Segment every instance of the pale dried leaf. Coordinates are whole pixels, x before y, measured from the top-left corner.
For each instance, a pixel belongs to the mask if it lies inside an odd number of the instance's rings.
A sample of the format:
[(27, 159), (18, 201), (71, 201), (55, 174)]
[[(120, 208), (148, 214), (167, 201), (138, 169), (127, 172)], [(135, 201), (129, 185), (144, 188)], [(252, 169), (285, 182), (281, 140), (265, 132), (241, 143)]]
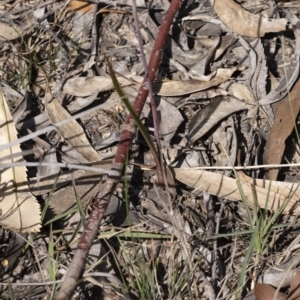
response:
[(244, 67), (235, 67), (227, 69), (218, 69), (214, 75), (213, 75), (209, 81), (192, 80), (190, 81), (167, 81), (160, 83), (154, 83), (154, 91), (157, 95), (164, 96), (179, 96), (189, 94), (207, 89), (211, 87), (216, 86), (227, 81), (232, 75), (235, 71), (240, 70), (244, 70)]
[(276, 32), (285, 31), (287, 24), (287, 19), (284, 18), (280, 19), (269, 19), (249, 12), (233, 1), (231, 0), (210, 0), (214, 10), (220, 19), (230, 28), (235, 32), (241, 35), (252, 37), (263, 37), (266, 33), (271, 32)]
[[(7, 228), (22, 232), (38, 232), (41, 226), (40, 223), (40, 207), (37, 201), (28, 191), (26, 168), (24, 167), (11, 167), (13, 168), (5, 169), (0, 171), (1, 177), (1, 183), (0, 196), (1, 200), (0, 205), (0, 224)], [(0, 145), (4, 145), (10, 142), (17, 140), (17, 135), (14, 123), (7, 104), (1, 89), (0, 94), (0, 125), (1, 123), (0, 132)], [(21, 152), (19, 144), (12, 147), (1, 151), (0, 156), (4, 157)], [(12, 158), (3, 160), (2, 163), (11, 163), (19, 161), (18, 159)], [(27, 190), (27, 192), (20, 192), (20, 190)]]
[[(57, 161), (58, 163), (57, 158), (56, 148), (54, 145), (51, 149), (45, 152), (43, 157), (41, 161), (41, 165), (42, 166), (38, 167), (38, 176), (44, 177), (42, 176), (56, 175), (59, 173), (60, 169), (61, 168), (56, 165)], [(43, 163), (49, 163), (52, 165), (43, 165)]]
[(220, 85), (220, 87), (224, 89), (229, 93), (235, 97), (241, 100), (245, 100), (246, 102), (255, 103), (255, 100), (252, 93), (248, 88), (248, 87), (243, 84), (239, 83), (231, 82), (228, 81)]
[[(79, 77), (68, 79), (63, 88), (64, 92), (70, 95), (83, 97), (91, 95), (96, 92), (102, 92), (111, 90), (115, 89), (110, 76), (95, 76), (93, 77)], [(122, 87), (133, 85), (132, 81), (126, 79), (122, 77), (117, 77), (117, 78)], [(143, 77), (139, 76), (128, 76), (128, 78), (140, 83), (143, 81)]]
[(249, 183), (263, 188), (270, 189), (272, 192), (280, 194), (288, 198), (289, 196), (293, 195), (293, 198), (298, 199), (300, 199), (300, 188), (299, 184), (295, 183), (286, 182), (278, 181), (273, 181), (261, 179), (253, 179), (253, 178), (246, 175), (242, 172), (238, 172), (238, 176), (241, 181)]
[(277, 86), (267, 95), (258, 102), (262, 105), (264, 105), (271, 104), (283, 99), (288, 93), (295, 82), (298, 79), (300, 66), (300, 59), (298, 55), (294, 55), (290, 62), (289, 66), (286, 69), (285, 75), (281, 78)]
[(280, 265), (276, 270), (272, 269), (258, 278), (258, 281), (261, 282), (275, 286), (279, 286), (283, 288), (290, 286), (292, 280), (296, 273), (296, 270), (292, 270), (288, 271), (286, 267), (283, 268), (282, 269)]
[(268, 70), (265, 56), (264, 49), (261, 39), (257, 38), (250, 43), (257, 56), (257, 62), (256, 66), (255, 71), (250, 81), (250, 85), (252, 89), (256, 99), (261, 99), (261, 98), (266, 96), (266, 88), (267, 74)]
[(159, 127), (160, 131), (159, 131), (161, 136), (165, 142), (169, 142), (172, 138), (176, 132), (178, 128), (184, 119), (178, 109), (174, 106), (166, 101), (162, 99), (161, 99), (158, 107), (158, 111), (160, 114), (160, 120)]
[(286, 11), (287, 17), (288, 15), (289, 20), (293, 26), (295, 38), (296, 38), (295, 52), (292, 58), (288, 67), (287, 66), (284, 75), (280, 80), (277, 86), (265, 97), (259, 101), (261, 105), (264, 105), (274, 103), (284, 98), (288, 93), (293, 85), (299, 77), (300, 63), (300, 31), (298, 27), (299, 19), (294, 15)]
[[(242, 199), (237, 183), (237, 180), (220, 174), (191, 168), (189, 169), (174, 169), (175, 174), (175, 178), (181, 182), (198, 190), (230, 200), (237, 201)], [(277, 186), (277, 193), (272, 190), (273, 181), (271, 184), (270, 181), (265, 180), (265, 188), (258, 185), (253, 185), (248, 178), (246, 182), (242, 177), (239, 179), (245, 196), (249, 205), (255, 205), (255, 200), (252, 188), (254, 187), (256, 193), (257, 201), (260, 207), (276, 211), (278, 209), (287, 201), (289, 201), (285, 208), (284, 213), (291, 213), (295, 214), (300, 212), (300, 208), (295, 206), (299, 200), (299, 194), (295, 193), (296, 194), (291, 193), (293, 190), (297, 189), (297, 185), (293, 184), (289, 184), (289, 189), (280, 186), (280, 190)], [(291, 199), (286, 198), (287, 190), (290, 191)], [(270, 191), (268, 190), (270, 185)]]
[[(96, 162), (102, 160), (102, 156), (92, 147), (87, 138), (83, 129), (76, 120), (69, 120), (71, 121), (57, 128), (62, 137), (78, 152), (86, 159), (90, 162)], [(46, 100), (46, 108), (48, 116), (52, 124), (71, 118), (71, 115), (62, 106), (57, 100), (58, 99), (53, 99), (50, 103)]]
[(192, 144), (204, 135), (211, 129), (221, 120), (235, 112), (242, 110), (248, 109), (247, 105), (236, 98), (230, 96), (226, 97), (218, 96), (210, 103), (204, 108), (198, 111), (192, 119), (189, 124), (187, 139), (191, 145)]
[(85, 13), (78, 11), (77, 13), (76, 11), (73, 21), (73, 29), (72, 27), (73, 37), (74, 41), (79, 44), (81, 48), (86, 49), (90, 46), (89, 43), (89, 38), (90, 32), (92, 28), (93, 22), (93, 14)]
[(17, 26), (12, 26), (6, 23), (0, 22), (0, 41), (11, 40), (13, 40), (19, 38), (21, 35), (22, 37), (22, 31), (21, 29), (16, 27)]

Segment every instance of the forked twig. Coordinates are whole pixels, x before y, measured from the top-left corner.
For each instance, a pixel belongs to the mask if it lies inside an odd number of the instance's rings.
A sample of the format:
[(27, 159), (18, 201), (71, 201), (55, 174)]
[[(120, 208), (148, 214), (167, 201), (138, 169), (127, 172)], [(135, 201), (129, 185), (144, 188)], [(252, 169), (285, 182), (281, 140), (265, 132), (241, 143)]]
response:
[[(130, 148), (136, 129), (136, 124), (129, 114), (122, 131), (118, 148), (111, 169), (117, 171), (118, 175), (114, 176), (108, 176), (100, 191), (94, 199), (95, 203), (94, 207), (87, 220), (85, 228), (77, 247), (76, 252), (70, 265), (64, 281), (60, 290), (56, 297), (56, 300), (63, 300), (70, 299), (79, 279), (81, 278), (89, 251), (96, 235), (101, 221), (104, 215), (112, 194), (122, 175), (125, 161), (126, 154)], [(153, 47), (148, 66), (148, 79), (146, 76), (140, 88), (133, 107), (137, 115), (140, 116), (148, 95), (149, 91), (147, 82), (149, 77), (150, 84), (153, 84), (160, 63), (165, 41), (174, 18), (181, 5), (181, 0), (172, 0), (168, 10), (163, 19), (156, 39)]]

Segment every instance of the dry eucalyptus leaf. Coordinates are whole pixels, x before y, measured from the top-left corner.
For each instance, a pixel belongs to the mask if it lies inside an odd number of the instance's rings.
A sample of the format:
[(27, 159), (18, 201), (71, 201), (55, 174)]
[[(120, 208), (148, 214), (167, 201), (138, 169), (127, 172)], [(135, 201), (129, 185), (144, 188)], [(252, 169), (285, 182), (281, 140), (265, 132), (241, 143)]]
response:
[(254, 95), (255, 95), (255, 99), (260, 99), (266, 95), (266, 89), (267, 75), (268, 69), (264, 50), (265, 50), (262, 42), (260, 38), (256, 38), (251, 42), (250, 43), (251, 46), (255, 52), (257, 56), (257, 62), (256, 66), (255, 71), (249, 82)]
[(221, 89), (222, 88), (235, 97), (241, 100), (245, 100), (247, 102), (254, 103), (256, 102), (251, 91), (250, 91), (248, 87), (243, 84), (234, 82), (229, 82), (229, 81), (220, 85)]
[[(282, 159), (283, 154), (286, 147), (286, 140), (291, 134), (294, 129), (295, 123), (295, 118), (297, 117), (300, 110), (299, 91), (300, 93), (300, 80), (298, 80), (290, 92), (283, 100), (278, 103), (274, 105), (276, 109), (275, 118), (272, 128), (269, 132), (265, 148), (264, 157), (264, 163), (269, 164), (280, 164)], [(279, 169), (271, 169), (269, 172), (270, 179), (276, 180), (279, 173)]]
[[(174, 171), (176, 179), (185, 184), (198, 190), (223, 198), (234, 201), (242, 200), (242, 198), (237, 184), (237, 180), (217, 173), (201, 170), (191, 168), (187, 169), (176, 169), (175, 167)], [(278, 192), (274, 192), (271, 187), (269, 192), (269, 186), (271, 186), (275, 183), (267, 180), (264, 181), (265, 185), (262, 187), (258, 185), (255, 185), (250, 182), (246, 181), (240, 176), (239, 177), (240, 183), (248, 204), (253, 206), (256, 202), (253, 193), (253, 188), (254, 188), (258, 203), (261, 208), (265, 208), (276, 211), (284, 204), (286, 204), (284, 211), (285, 214), (291, 213), (296, 214), (300, 212), (300, 208), (295, 206), (300, 200), (298, 193), (293, 194), (292, 191), (298, 187), (294, 184), (291, 184), (289, 189), (291, 198), (287, 200), (286, 194), (281, 193), (281, 189), (278, 189)], [(282, 190), (286, 192), (286, 188)]]
[(227, 69), (218, 69), (215, 74), (209, 76), (210, 80), (208, 81), (193, 80), (187, 81), (165, 81), (161, 83), (155, 83), (153, 87), (154, 91), (157, 95), (164, 96), (179, 96), (189, 94), (207, 89), (225, 82), (230, 78), (235, 71), (240, 70), (240, 71), (244, 70), (244, 67), (234, 67)]
[[(87, 160), (90, 162), (96, 162), (102, 160), (102, 156), (92, 147), (87, 138), (83, 129), (76, 120), (69, 120), (71, 121), (57, 128), (62, 137), (78, 152)], [(50, 103), (46, 100), (46, 108), (48, 116), (52, 124), (57, 123), (57, 122), (71, 118), (71, 115), (62, 106), (57, 100), (58, 99), (53, 99)]]
[[(262, 283), (270, 284), (276, 287), (279, 286), (283, 288), (290, 286), (293, 279), (297, 272), (297, 269), (289, 270), (289, 267), (292, 265), (285, 266), (285, 264), (284, 264), (272, 268), (272, 269), (265, 273), (259, 276), (258, 280), (261, 284)], [(292, 257), (291, 261), (295, 263), (296, 257)]]
[(300, 64), (300, 59), (298, 55), (294, 55), (290, 62), (289, 66), (286, 68), (286, 72), (285, 74), (280, 80), (277, 86), (267, 95), (259, 101), (260, 105), (265, 105), (274, 103), (281, 100), (287, 95), (291, 88), (298, 78), (299, 74)]
[[(245, 68), (240, 66), (227, 69), (218, 69), (216, 73), (205, 77), (210, 79), (207, 81), (194, 80), (188, 81), (172, 81), (154, 82), (153, 87), (154, 93), (161, 96), (179, 96), (201, 91), (220, 84), (227, 81), (231, 77), (234, 72), (238, 70), (242, 71)], [(78, 77), (67, 80), (62, 91), (70, 95), (83, 97), (91, 95), (96, 92), (102, 92), (115, 89), (114, 88), (111, 78), (108, 76), (96, 76), (92, 77)], [(140, 76), (125, 76), (129, 78), (127, 79), (123, 77), (117, 77), (118, 80), (123, 87), (135, 84), (129, 79), (131, 79), (138, 84), (142, 83), (144, 77)]]
[[(55, 175), (59, 174), (60, 170), (60, 167), (55, 163), (59, 162), (57, 160), (57, 150), (55, 146), (52, 146), (50, 150), (45, 151), (44, 155), (43, 156), (41, 160), (40, 158), (41, 164), (41, 165), (38, 169), (38, 176), (44, 177), (43, 176)], [(43, 163), (48, 163), (51, 165), (43, 165)]]
[(236, 98), (231, 96), (224, 97), (222, 96), (218, 96), (211, 101), (206, 107), (198, 111), (189, 123), (187, 139), (191, 145), (192, 144), (204, 135), (217, 124), (221, 120), (235, 112), (242, 110), (248, 109), (247, 105)]
[(184, 120), (181, 114), (177, 108), (163, 99), (161, 99), (158, 107), (157, 108), (160, 115), (160, 119), (159, 126), (160, 131), (159, 131), (161, 136), (165, 142), (170, 142), (170, 141), (176, 132), (178, 128), (183, 121)]
[(289, 64), (286, 68), (284, 74), (285, 74), (280, 80), (277, 86), (266, 96), (259, 101), (261, 105), (269, 104), (274, 103), (284, 98), (288, 93), (293, 85), (298, 79), (299, 75), (300, 63), (300, 29), (298, 28), (298, 24), (300, 20), (294, 15), (286, 11), (286, 15), (287, 15), (289, 20), (293, 26), (294, 33), (296, 40), (295, 51), (294, 55), (291, 59)]
[[(213, 57), (219, 44), (220, 44), (221, 39), (219, 35), (215, 40), (213, 45), (210, 47), (208, 49), (201, 59), (196, 62), (196, 63), (189, 67), (190, 70), (198, 74), (204, 75), (208, 64), (213, 60)], [(217, 27), (220, 32), (220, 28), (217, 26), (209, 23), (205, 24), (209, 27), (213, 26)], [(203, 29), (203, 28), (204, 27), (200, 28)], [(221, 36), (221, 31), (220, 34)]]
[[(26, 169), (24, 166), (5, 169), (0, 171), (1, 177), (0, 200), (0, 224), (7, 228), (22, 232), (38, 232), (40, 229), (40, 207), (37, 201), (28, 191)], [(14, 123), (2, 91), (0, 89), (0, 138), (0, 145), (4, 145), (13, 141), (17, 140), (17, 135)], [(19, 144), (0, 152), (0, 156), (4, 157), (21, 152)], [(2, 163), (12, 163), (20, 161), (20, 159), (10, 158), (2, 161)], [(27, 190), (27, 191), (19, 192), (22, 190)]]
[(286, 300), (288, 296), (278, 291), (276, 293), (276, 289), (270, 285), (268, 284), (260, 283), (256, 283), (254, 289), (254, 293), (257, 300), (275, 300), (273, 299), (282, 300)]
[[(59, 174), (54, 174), (41, 177), (33, 177), (29, 179), (29, 185), (31, 193), (36, 196), (48, 193), (55, 187), (56, 190), (64, 186), (69, 184), (73, 179), (77, 180), (78, 179), (84, 179), (87, 175), (87, 173), (93, 173), (95, 177), (103, 175), (91, 171), (77, 170), (62, 172)], [(111, 167), (111, 160), (103, 160), (99, 165), (100, 168), (107, 169), (109, 170)]]
[(218, 16), (228, 27), (238, 34), (247, 36), (252, 37), (263, 37), (266, 33), (271, 32), (279, 32), (285, 30), (288, 22), (286, 18), (278, 19), (269, 19), (249, 12), (235, 2), (231, 0), (210, 0), (211, 5)]
[(17, 26), (12, 26), (6, 23), (0, 22), (0, 41), (11, 40), (13, 40), (19, 38), (21, 35), (22, 37), (22, 31), (21, 29), (16, 27)]
[(86, 13), (80, 12), (76, 12), (73, 21), (73, 26), (72, 30), (73, 34), (73, 38), (76, 43), (80, 44), (80, 47), (84, 49), (88, 49), (90, 47), (90, 43), (89, 42), (90, 38), (89, 36), (92, 29), (93, 21), (93, 14)]
[(284, 196), (288, 198), (292, 193), (294, 199), (300, 199), (300, 188), (299, 184), (295, 183), (286, 182), (278, 181), (273, 181), (261, 179), (254, 179), (246, 175), (242, 172), (238, 172), (238, 176), (241, 181), (249, 183), (253, 185), (255, 184), (257, 186), (268, 189), (273, 192)]
[[(115, 88), (112, 82), (111, 77), (107, 76), (96, 76), (92, 77), (77, 77), (69, 79), (65, 84), (62, 91), (70, 95), (82, 97), (89, 96), (96, 92), (102, 92), (112, 90)], [(118, 81), (123, 87), (133, 85), (133, 82), (122, 77), (117, 77)], [(139, 76), (127, 76), (128, 78), (140, 83), (143, 81), (143, 77)]]

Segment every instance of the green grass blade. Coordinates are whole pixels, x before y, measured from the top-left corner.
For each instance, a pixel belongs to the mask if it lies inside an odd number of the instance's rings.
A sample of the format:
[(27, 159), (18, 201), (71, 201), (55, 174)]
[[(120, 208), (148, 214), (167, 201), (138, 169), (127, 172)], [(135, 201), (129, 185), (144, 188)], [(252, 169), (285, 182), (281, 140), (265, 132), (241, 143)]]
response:
[(128, 99), (121, 86), (116, 76), (112, 67), (111, 63), (108, 60), (108, 65), (111, 78), (115, 88), (123, 103), (136, 123), (145, 140), (153, 155), (156, 162), (160, 162), (158, 157), (157, 152), (149, 134), (145, 127), (136, 114), (133, 107)]
[(76, 190), (74, 178), (73, 179), (73, 186), (76, 202), (81, 219), (81, 222), (84, 228), (86, 225), (86, 215), (83, 207), (82, 204), (80, 197), (79, 197), (77, 192)]
[(77, 212), (78, 210), (78, 208), (75, 208), (71, 209), (67, 211), (66, 212), (54, 217), (53, 218), (49, 220), (44, 223), (44, 226), (48, 225), (57, 221), (64, 218), (64, 217), (69, 216), (69, 215)]
[(60, 172), (59, 173), (56, 178), (51, 190), (48, 196), (41, 214), (41, 220), (43, 221), (45, 217), (47, 209), (49, 208), (49, 206), (51, 199), (56, 187), (58, 180), (59, 180)]
[(241, 274), (240, 274), (238, 282), (236, 295), (236, 299), (240, 299), (241, 293), (242, 293), (242, 289), (244, 285), (246, 276), (247, 268), (249, 264), (250, 257), (254, 247), (255, 239), (255, 234), (253, 234), (248, 247), (247, 253), (246, 253), (242, 267)]
[(54, 243), (52, 230), (50, 230), (49, 241), (48, 246), (48, 250), (49, 258), (48, 265), (49, 273), (51, 281), (55, 281), (56, 279), (56, 263), (54, 259)]

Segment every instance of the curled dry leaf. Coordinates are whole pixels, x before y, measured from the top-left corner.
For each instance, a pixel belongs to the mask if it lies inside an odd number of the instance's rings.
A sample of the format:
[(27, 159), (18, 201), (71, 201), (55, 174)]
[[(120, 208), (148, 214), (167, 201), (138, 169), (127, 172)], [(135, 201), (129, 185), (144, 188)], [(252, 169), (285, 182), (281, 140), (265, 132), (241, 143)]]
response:
[[(38, 232), (41, 226), (40, 223), (40, 207), (37, 201), (28, 191), (26, 168), (24, 167), (13, 167), (0, 171), (1, 177), (0, 200), (0, 224), (7, 228), (22, 232)], [(0, 89), (0, 137), (0, 145), (4, 145), (17, 139), (17, 135), (14, 123), (2, 91)], [(16, 145), (0, 152), (0, 157), (4, 157), (21, 152), (19, 145)], [(7, 158), (1, 162), (4, 163), (13, 163), (18, 161), (18, 159), (12, 158)]]
[[(57, 128), (62, 137), (79, 153), (87, 160), (90, 162), (96, 162), (102, 160), (102, 156), (92, 147), (87, 138), (83, 129), (76, 120), (69, 120), (71, 121)], [(48, 116), (52, 124), (56, 123), (60, 121), (65, 120), (72, 117), (67, 110), (64, 109), (57, 99), (54, 99), (50, 102), (47, 101), (47, 95), (46, 98), (46, 108)]]
[(266, 33), (271, 32), (279, 32), (285, 30), (288, 22), (286, 18), (278, 19), (269, 19), (249, 12), (233, 1), (231, 0), (210, 0), (211, 5), (218, 16), (225, 24), (235, 32), (241, 35), (252, 37), (263, 37)]
[(279, 101), (285, 97), (299, 76), (300, 63), (300, 59), (298, 55), (294, 55), (294, 56), (290, 62), (289, 66), (286, 69), (286, 73), (280, 80), (277, 86), (267, 95), (258, 102), (262, 105), (264, 105), (271, 104)]
[[(281, 288), (285, 288), (291, 285), (291, 283), (297, 271), (296, 269), (290, 270), (290, 268), (294, 262), (295, 264), (299, 263), (297, 258), (293, 256), (286, 264), (284, 263), (281, 265), (276, 266), (266, 272), (258, 277), (258, 282), (263, 283), (270, 284), (276, 287), (280, 286)], [(296, 259), (297, 261), (296, 263), (295, 263)]]
[(219, 86), (228, 92), (228, 93), (241, 100), (245, 100), (247, 102), (251, 103), (255, 103), (255, 100), (252, 93), (246, 85), (240, 83), (230, 82), (226, 82), (222, 84)]
[(288, 66), (286, 67), (284, 75), (280, 80), (276, 87), (265, 97), (259, 101), (261, 105), (269, 104), (274, 103), (284, 98), (290, 90), (293, 85), (298, 79), (299, 75), (300, 63), (300, 29), (298, 28), (298, 24), (300, 20), (293, 14), (285, 10), (286, 15), (293, 26), (294, 34), (296, 39), (296, 43), (295, 47), (294, 54)]
[(192, 144), (204, 135), (211, 129), (221, 120), (235, 112), (242, 110), (248, 109), (248, 105), (234, 97), (230, 96), (225, 97), (221, 96), (217, 96), (219, 97), (214, 98), (212, 102), (208, 104), (205, 108), (198, 111), (192, 119), (189, 124), (187, 139), (191, 145)]
[(161, 99), (158, 107), (158, 111), (160, 115), (160, 119), (161, 119), (159, 123), (160, 134), (164, 141), (166, 142), (170, 142), (170, 141), (175, 134), (178, 128), (183, 121), (184, 120), (181, 114), (177, 108), (168, 102), (162, 99)]
[[(286, 204), (284, 211), (285, 214), (291, 213), (296, 214), (300, 212), (300, 207), (296, 206), (300, 199), (300, 190), (298, 185), (290, 183), (276, 182), (265, 180), (255, 180), (239, 173), (239, 179), (244, 194), (249, 205), (255, 205), (255, 196), (257, 197), (257, 201), (260, 207), (276, 211), (284, 204)], [(176, 169), (175, 167), (174, 171), (176, 179), (185, 184), (198, 190), (203, 191), (216, 196), (222, 197), (229, 200), (237, 201), (242, 199), (237, 183), (237, 180), (220, 174), (191, 168), (187, 169)], [(254, 189), (256, 195), (253, 195), (253, 187)]]

